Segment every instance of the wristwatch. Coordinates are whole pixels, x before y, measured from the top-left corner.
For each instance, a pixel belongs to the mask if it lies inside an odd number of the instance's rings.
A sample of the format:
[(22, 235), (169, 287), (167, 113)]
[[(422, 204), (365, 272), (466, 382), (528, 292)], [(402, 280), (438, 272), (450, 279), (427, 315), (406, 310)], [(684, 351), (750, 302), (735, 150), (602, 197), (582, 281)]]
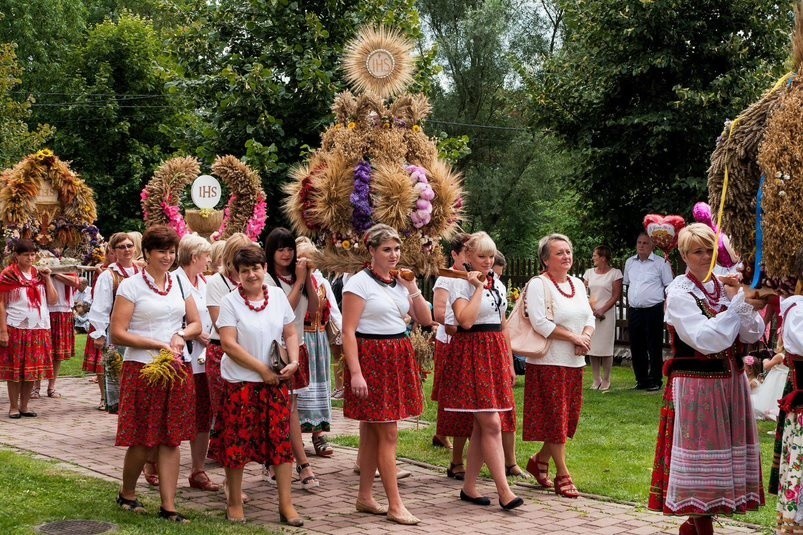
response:
[(178, 332), (174, 333), (183, 339), (185, 339), (186, 338), (184, 329), (177, 331)]

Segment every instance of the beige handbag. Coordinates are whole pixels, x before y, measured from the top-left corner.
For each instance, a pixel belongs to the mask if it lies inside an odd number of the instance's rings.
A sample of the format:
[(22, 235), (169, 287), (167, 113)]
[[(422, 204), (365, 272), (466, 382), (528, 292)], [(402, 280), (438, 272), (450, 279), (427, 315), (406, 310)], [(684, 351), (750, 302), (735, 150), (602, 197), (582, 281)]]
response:
[[(535, 331), (532, 326), (526, 310), (527, 289), (534, 277), (526, 285), (521, 298), (516, 304), (507, 322), (513, 353), (530, 359), (538, 359), (543, 357), (548, 353), (551, 341)], [(550, 292), (546, 284), (546, 280), (543, 276), (539, 276), (544, 284), (546, 316), (550, 321), (554, 318), (552, 301)]]

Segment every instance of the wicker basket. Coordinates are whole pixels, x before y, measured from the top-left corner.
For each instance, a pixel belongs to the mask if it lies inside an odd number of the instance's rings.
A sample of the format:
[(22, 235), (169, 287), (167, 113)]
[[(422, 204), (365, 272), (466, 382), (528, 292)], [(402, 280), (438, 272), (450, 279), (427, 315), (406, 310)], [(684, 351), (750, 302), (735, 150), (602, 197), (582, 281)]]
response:
[(202, 236), (208, 238), (211, 234), (219, 229), (223, 219), (223, 210), (212, 210), (205, 218), (200, 210), (186, 210), (185, 215), (185, 219), (190, 228), (195, 232)]

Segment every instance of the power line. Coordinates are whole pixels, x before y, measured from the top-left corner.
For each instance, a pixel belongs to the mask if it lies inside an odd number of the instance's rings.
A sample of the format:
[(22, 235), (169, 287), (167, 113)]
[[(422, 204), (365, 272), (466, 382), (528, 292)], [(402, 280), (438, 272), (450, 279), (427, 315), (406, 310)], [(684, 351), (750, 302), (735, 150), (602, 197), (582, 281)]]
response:
[(499, 130), (522, 132), (528, 132), (528, 129), (519, 127), (510, 127), (490, 125), (483, 125), (479, 124), (458, 122), (450, 121), (446, 121), (434, 119), (430, 119), (426, 121), (434, 124), (441, 124), (457, 126), (461, 126), (484, 129)]

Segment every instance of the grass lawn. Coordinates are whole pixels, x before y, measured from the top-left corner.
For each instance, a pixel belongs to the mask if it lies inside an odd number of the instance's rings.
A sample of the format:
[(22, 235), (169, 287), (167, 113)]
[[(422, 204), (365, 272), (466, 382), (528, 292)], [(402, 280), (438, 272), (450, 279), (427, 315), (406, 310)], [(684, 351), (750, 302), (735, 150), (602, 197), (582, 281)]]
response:
[[(567, 447), (567, 457), (574, 481), (582, 492), (599, 495), (646, 506), (649, 491), (661, 397), (661, 393), (649, 393), (630, 389), (634, 384), (632, 370), (624, 367), (613, 367), (612, 390), (606, 393), (585, 389), (583, 411), (577, 434)], [(447, 467), (451, 453), (431, 446), (433, 428), (400, 432), (398, 456)], [(762, 459), (765, 488), (771, 464), (775, 423), (759, 421), (758, 426), (762, 447)], [(744, 521), (768, 527), (775, 526), (775, 496), (767, 495), (767, 505), (758, 511), (736, 518)], [(524, 469), (528, 458), (541, 443), (523, 443), (520, 431), (517, 436), (517, 458), (520, 466)], [(520, 429), (523, 411), (524, 378), (520, 376), (515, 391)], [(431, 422), (436, 422), (437, 405), (429, 400), (420, 419)], [(332, 440), (340, 444), (357, 446), (357, 437), (340, 437)], [(432, 385), (430, 376), (425, 385), (427, 401)], [(585, 387), (591, 386), (591, 372), (585, 373)]]
[(86, 342), (87, 336), (86, 334), (76, 334), (75, 353), (75, 357), (62, 362), (59, 372), (59, 376), (84, 377), (82, 376), (88, 375), (82, 369), (84, 350)]
[(34, 533), (34, 528), (42, 523), (71, 519), (97, 520), (115, 523), (119, 528), (116, 533), (146, 535), (206, 535), (210, 533), (251, 535), (268, 533), (265, 529), (254, 526), (236, 526), (226, 521), (222, 514), (198, 513), (193, 515), (186, 509), (180, 510), (193, 521), (187, 525), (174, 525), (156, 517), (159, 507), (158, 501), (140, 496), (149, 514), (141, 515), (120, 510), (113, 500), (119, 484), (74, 474), (50, 462), (35, 460), (27, 456), (7, 451), (0, 451), (0, 504), (0, 533), (18, 535)]

